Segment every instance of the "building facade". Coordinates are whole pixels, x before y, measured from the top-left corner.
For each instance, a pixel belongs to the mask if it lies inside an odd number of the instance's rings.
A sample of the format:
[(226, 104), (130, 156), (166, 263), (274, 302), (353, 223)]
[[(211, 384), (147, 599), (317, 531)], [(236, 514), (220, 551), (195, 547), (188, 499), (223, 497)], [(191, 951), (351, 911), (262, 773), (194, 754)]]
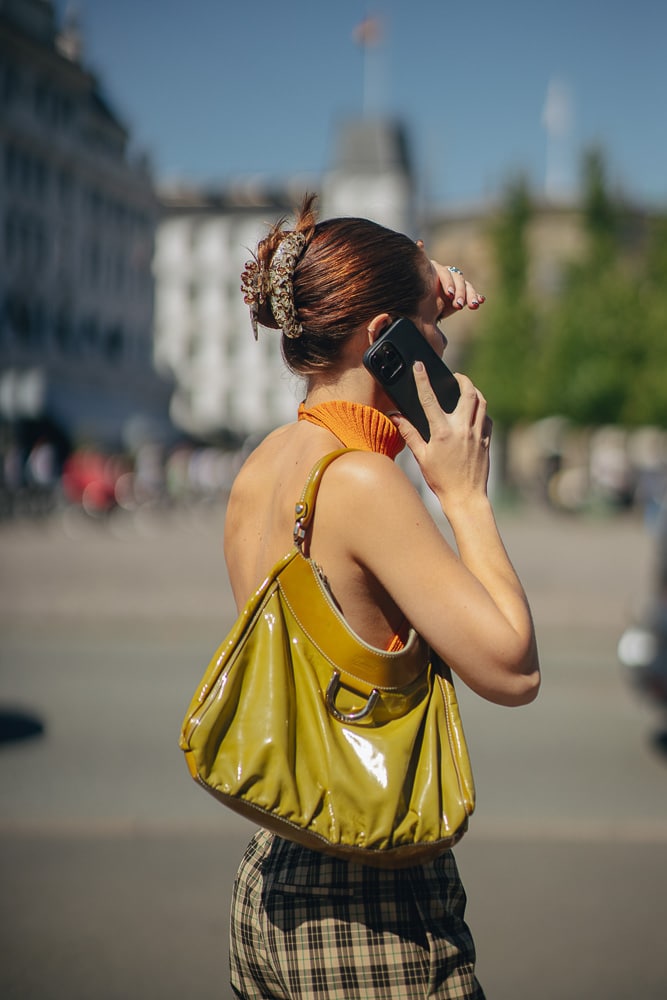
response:
[(109, 448), (123, 447), (131, 435), (168, 432), (168, 385), (156, 375), (152, 359), (153, 285), (151, 265), (158, 206), (146, 164), (130, 162), (127, 132), (107, 102), (94, 75), (81, 63), (81, 44), (76, 24), (71, 23), (58, 32), (51, 0), (0, 0), (0, 413), (5, 429), (36, 424), (55, 428), (74, 445), (89, 442)]
[[(158, 229), (154, 267), (156, 287), (155, 350), (159, 366), (170, 373), (176, 383), (171, 415), (177, 424), (195, 436), (215, 437), (225, 430), (234, 437), (257, 436), (294, 417), (297, 402), (305, 394), (301, 380), (287, 373), (280, 357), (280, 334), (260, 329), (258, 344), (251, 336), (248, 312), (240, 292), (240, 274), (252, 248), (274, 220), (290, 216), (304, 193), (299, 187), (261, 187), (249, 180), (211, 193), (195, 190), (161, 190), (163, 213)], [(461, 267), (492, 300), (496, 279), (490, 232), (499, 206), (479, 204), (418, 216), (415, 205), (415, 187), (406, 134), (396, 123), (367, 120), (342, 123), (336, 132), (331, 168), (308, 189), (318, 191), (320, 218), (350, 215), (369, 217), (389, 227), (424, 239), (428, 255)], [(584, 251), (584, 236), (580, 210), (544, 202), (536, 205), (528, 233), (531, 284), (538, 295), (550, 297), (558, 293), (564, 268)], [(457, 368), (469, 338), (474, 337), (481, 324), (475, 314), (466, 310), (449, 325), (448, 362)]]
[(400, 123), (387, 120), (365, 119), (342, 121), (334, 131), (334, 146), (331, 166), (323, 175), (321, 187), (321, 202), (322, 218), (353, 216), (372, 219), (393, 230), (417, 237), (415, 180), (412, 167), (407, 132)]
[[(250, 180), (216, 192), (188, 190), (161, 190), (163, 213), (158, 229), (154, 264), (155, 284), (155, 352), (157, 364), (172, 375), (176, 385), (171, 412), (174, 422), (192, 435), (215, 439), (226, 433), (236, 439), (264, 434), (281, 423), (295, 418), (297, 404), (304, 394), (303, 381), (287, 372), (280, 355), (280, 332), (260, 329), (257, 344), (252, 337), (248, 311), (240, 291), (240, 276), (246, 261), (271, 222), (292, 214), (306, 191), (302, 186), (285, 184), (281, 187), (258, 186)], [(332, 166), (319, 181), (305, 186), (319, 195), (319, 218), (344, 215), (369, 217), (388, 227), (409, 232), (414, 224), (414, 184), (407, 153), (407, 142), (401, 127), (391, 122), (343, 122), (336, 133)]]
[(302, 381), (286, 372), (280, 355), (280, 332), (260, 328), (258, 342), (253, 340), (248, 311), (240, 290), (240, 275), (253, 247), (266, 232), (268, 224), (291, 212), (295, 203), (287, 190), (261, 191), (248, 187), (212, 194), (181, 190), (162, 191), (163, 216), (158, 228), (154, 265), (155, 287), (155, 358), (160, 369), (170, 373), (176, 383), (170, 410), (174, 423), (193, 436), (211, 440), (238, 439), (260, 434), (293, 417)]

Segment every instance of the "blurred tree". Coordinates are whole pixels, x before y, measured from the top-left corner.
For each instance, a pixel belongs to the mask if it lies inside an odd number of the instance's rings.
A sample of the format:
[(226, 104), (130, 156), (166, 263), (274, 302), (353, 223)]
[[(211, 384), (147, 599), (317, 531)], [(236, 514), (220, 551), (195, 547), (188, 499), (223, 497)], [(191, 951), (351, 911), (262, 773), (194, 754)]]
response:
[(491, 409), (494, 420), (507, 427), (529, 415), (530, 388), (536, 343), (536, 313), (527, 291), (529, 259), (527, 230), (532, 214), (531, 201), (527, 184), (523, 177), (517, 177), (508, 184), (501, 210), (492, 223), (490, 235), (495, 261), (498, 283), (492, 300), (485, 308), (484, 318), (477, 337), (471, 346), (467, 366), (473, 380), (492, 401)]
[(490, 412), (505, 429), (521, 421), (561, 415), (580, 425), (622, 424), (626, 425), (655, 424), (667, 427), (667, 226), (667, 215), (653, 216), (646, 241), (646, 224), (609, 191), (603, 153), (593, 148), (583, 159), (582, 223), (586, 239), (585, 253), (566, 267), (558, 298), (535, 301), (530, 295), (528, 231), (533, 212), (526, 182), (519, 178), (508, 184), (501, 210), (492, 223), (490, 234), (498, 282), (466, 361), (472, 378), (490, 400)]
[(583, 181), (584, 187), (583, 210), (584, 220), (589, 240), (589, 253), (586, 265), (589, 269), (603, 271), (615, 264), (618, 248), (617, 241), (619, 230), (620, 215), (619, 209), (608, 192), (604, 157), (601, 149), (595, 147), (584, 153), (583, 166)]
[(546, 319), (544, 344), (538, 362), (536, 380), (539, 415), (561, 414), (580, 424), (591, 425), (622, 422), (637, 370), (641, 367), (645, 351), (644, 337), (638, 313), (638, 292), (618, 266), (596, 275), (584, 265), (572, 269), (563, 295)]
[(637, 289), (638, 304), (637, 309), (640, 337), (644, 345), (643, 362), (636, 373), (629, 392), (623, 418), (630, 424), (655, 424), (667, 428), (667, 285), (664, 278), (667, 273), (667, 215), (656, 215), (651, 222), (645, 268)]
[(542, 345), (538, 358), (535, 385), (536, 415), (562, 414), (581, 424), (627, 423), (637, 418), (636, 399), (638, 376), (645, 370), (653, 334), (642, 299), (644, 259), (631, 255), (624, 237), (624, 214), (621, 204), (610, 197), (607, 186), (603, 156), (599, 150), (592, 150), (584, 158), (583, 220), (587, 238), (587, 250), (582, 259), (570, 265), (566, 273), (562, 293), (545, 315)]

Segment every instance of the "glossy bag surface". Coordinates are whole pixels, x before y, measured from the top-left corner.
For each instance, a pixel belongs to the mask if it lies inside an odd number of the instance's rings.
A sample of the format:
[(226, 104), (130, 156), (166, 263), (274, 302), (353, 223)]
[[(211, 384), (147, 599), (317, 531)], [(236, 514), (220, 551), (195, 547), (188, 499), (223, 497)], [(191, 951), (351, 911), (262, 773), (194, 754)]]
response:
[[(252, 597), (211, 662), (185, 716), (180, 742), (192, 776), (224, 804), (284, 837), (322, 851), (376, 866), (397, 867), (426, 862), (454, 844), (464, 833), (474, 806), (474, 784), (450, 671), (432, 655), (424, 642), (413, 631), (404, 649), (391, 653), (369, 646), (351, 631), (332, 599), (316, 567), (295, 544)], [(341, 451), (323, 458), (311, 475), (297, 510), (296, 541), (304, 535), (313, 512), (316, 492), (323, 470)]]

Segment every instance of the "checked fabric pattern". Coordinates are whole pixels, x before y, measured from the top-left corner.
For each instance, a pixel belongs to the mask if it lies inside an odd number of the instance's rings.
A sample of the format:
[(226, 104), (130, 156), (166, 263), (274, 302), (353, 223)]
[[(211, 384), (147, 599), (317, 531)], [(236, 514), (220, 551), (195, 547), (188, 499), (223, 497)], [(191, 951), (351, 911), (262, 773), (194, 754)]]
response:
[(371, 868), (315, 852), (260, 830), (248, 846), (235, 882), (231, 918), (231, 982), (236, 996), (245, 1000), (409, 1000), (485, 1000), (474, 973), (475, 948), (464, 918), (466, 898), (451, 851), (430, 864), (396, 871)]

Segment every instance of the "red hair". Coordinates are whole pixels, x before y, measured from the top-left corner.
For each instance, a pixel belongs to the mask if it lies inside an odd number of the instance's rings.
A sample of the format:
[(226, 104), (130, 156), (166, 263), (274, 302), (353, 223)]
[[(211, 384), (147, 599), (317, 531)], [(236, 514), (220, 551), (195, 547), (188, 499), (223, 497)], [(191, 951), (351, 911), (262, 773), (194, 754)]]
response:
[[(305, 199), (294, 226), (295, 231), (305, 233), (308, 242), (294, 270), (293, 289), (296, 314), (304, 332), (297, 340), (282, 336), (282, 351), (286, 364), (296, 374), (307, 375), (333, 368), (339, 361), (344, 344), (352, 334), (378, 314), (386, 312), (391, 316), (414, 316), (427, 290), (427, 275), (423, 251), (410, 238), (369, 220), (357, 218), (338, 218), (317, 223), (313, 207), (315, 196), (311, 195)], [(268, 269), (273, 254), (286, 233), (282, 219), (259, 244), (256, 257), (258, 263)], [(267, 300), (259, 309), (259, 323), (270, 328), (278, 327)]]

